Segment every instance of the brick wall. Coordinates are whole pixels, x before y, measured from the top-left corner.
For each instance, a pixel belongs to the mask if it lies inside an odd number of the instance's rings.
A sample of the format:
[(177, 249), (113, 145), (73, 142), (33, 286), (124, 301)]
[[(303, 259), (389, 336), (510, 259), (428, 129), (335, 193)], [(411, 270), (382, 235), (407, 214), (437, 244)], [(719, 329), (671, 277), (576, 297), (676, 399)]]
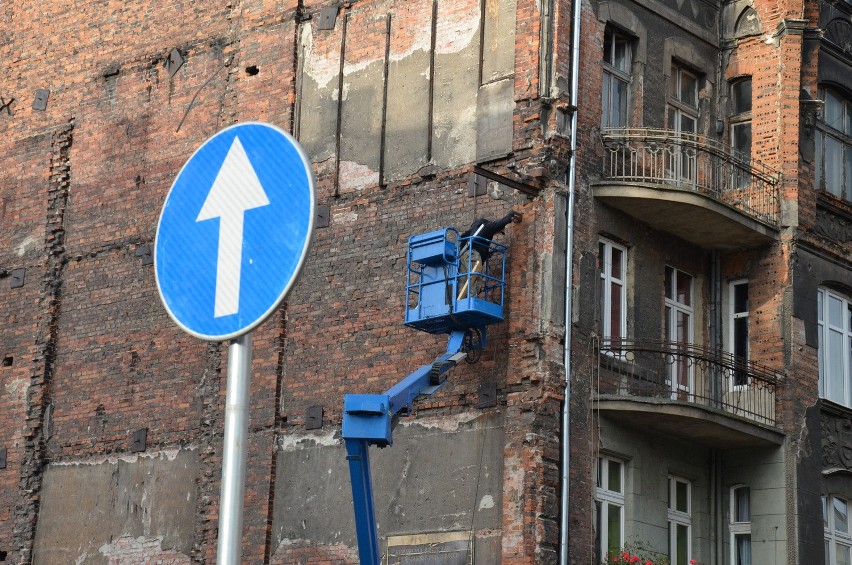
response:
[[(343, 82), (364, 95), (371, 76), (363, 70), (385, 56), (387, 14), (391, 14), (391, 65), (405, 57), (407, 34), (428, 29), (432, 2), (360, 2), (343, 6), (331, 33), (316, 29), (322, 4), (258, 0), (215, 5), (196, 1), (82, 6), (69, 2), (4, 6), (1, 53), (7, 62), (0, 81), (0, 96), (16, 101), (0, 117), (4, 129), (0, 191), (0, 354), (11, 361), (1, 367), (0, 447), (8, 450), (7, 468), (0, 470), (0, 548), (9, 563), (31, 563), (34, 552), (73, 551), (68, 530), (38, 537), (39, 520), (79, 530), (94, 546), (76, 558), (122, 563), (159, 559), (166, 563), (215, 562), (227, 344), (206, 344), (177, 330), (158, 301), (153, 268), (146, 260), (163, 200), (180, 167), (205, 138), (235, 121), (262, 120), (296, 132), (314, 118), (336, 127), (334, 96), (319, 101), (300, 97), (305, 63), (324, 60), (336, 89), (343, 22), (348, 26)], [(561, 173), (548, 168), (551, 153), (565, 156), (564, 146), (545, 147), (538, 63), (541, 13), (533, 0), (487, 2), (488, 18), (481, 18), (479, 0), (438, 4), (435, 151), (441, 167), (404, 169), (389, 161), (384, 179), (377, 175), (378, 161), (360, 162), (365, 150), (380, 140), (381, 83), (374, 83), (371, 113), (351, 104), (341, 117), (341, 154), (313, 155), (318, 202), (330, 208), (330, 226), (316, 230), (313, 247), (300, 280), (280, 310), (255, 331), (243, 559), (252, 563), (355, 563), (353, 545), (274, 547), (275, 485), (287, 479), (278, 475), (276, 454), (283, 438), (303, 436), (305, 408), (322, 405), (325, 430), (339, 427), (343, 392), (380, 392), (444, 350), (444, 340), (402, 327), (406, 241), (409, 235), (451, 225), (464, 229), (475, 218), (501, 216), (513, 208), (524, 213), (524, 222), (509, 228), (502, 239), (510, 244), (506, 301), (509, 322), (489, 328), (489, 345), (478, 365), (462, 365), (438, 394), (416, 405), (414, 417), (481, 413), (475, 406), (480, 383), (497, 383), (498, 411), (505, 412), (505, 474), (507, 483), (500, 549), (506, 563), (552, 562), (557, 541), (561, 332), (543, 306), (560, 274), (553, 275), (554, 191), (561, 190)], [(485, 50), (487, 62), (499, 70), (512, 134), (504, 155), (490, 158), (487, 167), (528, 185), (538, 198), (503, 187), (503, 198), (467, 197), (467, 184), (475, 160), (477, 123), (455, 113), (466, 104), (476, 116), (478, 83), (470, 83), (473, 101), (452, 90), (461, 60), (476, 80), (481, 21), (504, 41), (509, 24), (515, 54)], [(109, 465), (141, 469), (139, 461), (170, 459), (186, 453), (191, 497), (121, 507), (123, 482), (97, 482)], [(78, 518), (55, 497), (44, 501), (46, 471), (64, 466), (94, 470), (78, 476), (114, 516), (106, 531)], [(177, 543), (162, 531), (170, 513), (190, 505), (191, 529)], [(388, 124), (405, 124), (409, 108), (404, 97), (388, 104)], [(147, 429), (146, 452), (130, 456), (131, 434)], [(139, 483), (155, 489), (164, 467), (151, 466)], [(31, 108), (35, 90), (51, 90), (45, 111)], [(164, 63), (174, 48), (186, 62), (171, 75)], [(12, 269), (26, 268), (24, 287), (11, 289)], [(454, 60), (461, 26), (472, 40)]]

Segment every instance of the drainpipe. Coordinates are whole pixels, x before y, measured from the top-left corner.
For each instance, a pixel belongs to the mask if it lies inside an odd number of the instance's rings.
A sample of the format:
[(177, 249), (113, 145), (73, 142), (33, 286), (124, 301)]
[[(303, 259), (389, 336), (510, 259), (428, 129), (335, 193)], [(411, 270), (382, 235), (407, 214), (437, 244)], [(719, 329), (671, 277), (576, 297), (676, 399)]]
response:
[(571, 349), (573, 310), (572, 305), (573, 291), (573, 226), (576, 171), (577, 128), (578, 115), (577, 106), (578, 100), (580, 27), (582, 8), (582, 0), (572, 0), (573, 17), (571, 27), (571, 72), (570, 101), (572, 109), (570, 140), (570, 158), (568, 170), (568, 199), (566, 229), (565, 315), (564, 320), (565, 327), (564, 350), (565, 383), (564, 398), (562, 410), (561, 489), (560, 550), (559, 564), (569, 565), (570, 455), (570, 412), (571, 390)]

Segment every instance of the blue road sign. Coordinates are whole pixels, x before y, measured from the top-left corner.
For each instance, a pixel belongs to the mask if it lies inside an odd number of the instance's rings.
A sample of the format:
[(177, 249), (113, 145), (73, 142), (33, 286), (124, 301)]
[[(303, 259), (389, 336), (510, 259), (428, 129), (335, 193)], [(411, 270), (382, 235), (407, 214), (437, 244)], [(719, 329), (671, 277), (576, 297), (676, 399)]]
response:
[(226, 128), (205, 142), (185, 164), (171, 187), (160, 216), (155, 243), (155, 273), (160, 296), (169, 314), (182, 329), (199, 338), (213, 341), (228, 340), (248, 332), (266, 319), (283, 300), (302, 268), (312, 237), (315, 203), (314, 184), (309, 161), (300, 145), (286, 132), (269, 124), (248, 122)]

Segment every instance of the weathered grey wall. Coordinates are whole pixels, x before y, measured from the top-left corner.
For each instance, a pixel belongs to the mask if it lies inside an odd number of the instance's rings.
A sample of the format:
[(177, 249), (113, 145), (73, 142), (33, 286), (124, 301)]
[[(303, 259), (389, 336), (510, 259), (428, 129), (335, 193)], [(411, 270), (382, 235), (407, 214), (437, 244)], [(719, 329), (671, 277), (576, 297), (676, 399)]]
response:
[(34, 553), (34, 563), (47, 565), (65, 563), (101, 565), (116, 563), (140, 563), (146, 558), (172, 564), (189, 563), (195, 524), (196, 477), (198, 473), (198, 461), (195, 451), (175, 450), (148, 456), (130, 456), (90, 463), (50, 465), (45, 472)]
[(516, 0), (489, 0), (481, 14), (479, 0), (439, 4), (434, 14), (431, 0), (408, 1), (386, 6), (356, 6), (338, 14), (334, 29), (319, 29), (317, 19), (304, 26), (300, 39), (300, 51), (303, 55), (298, 118), (298, 136), (314, 162), (333, 161), (339, 190), (343, 192), (410, 176), (428, 164), (446, 168), (503, 156), (511, 152), (514, 98)]
[[(500, 530), (502, 514), (502, 480), (504, 437), (502, 412), (468, 414), (438, 419), (426, 418), (400, 423), (394, 433), (394, 446), (384, 449), (370, 448), (379, 537), (418, 532)], [(303, 543), (308, 540), (318, 545), (355, 545), (354, 515), (348, 470), (343, 443), (331, 433), (311, 436), (307, 434), (299, 439), (289, 435), (278, 453), (273, 524), (273, 548)], [(488, 539), (477, 544), (477, 551), (489, 552)], [(499, 535), (496, 549), (499, 555)]]

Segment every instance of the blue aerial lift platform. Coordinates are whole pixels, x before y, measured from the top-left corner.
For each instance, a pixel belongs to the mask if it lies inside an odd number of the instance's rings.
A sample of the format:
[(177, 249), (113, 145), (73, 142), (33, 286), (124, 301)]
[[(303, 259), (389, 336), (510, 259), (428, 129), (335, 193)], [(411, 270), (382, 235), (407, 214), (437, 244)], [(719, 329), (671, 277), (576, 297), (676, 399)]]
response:
[(392, 429), (395, 418), (404, 413), (409, 413), (414, 399), (419, 396), (432, 394), (444, 384), (446, 372), (463, 359), (475, 362), (485, 345), (486, 326), (503, 320), (506, 246), (476, 235), (460, 238), (454, 227), (411, 236), (408, 242), (405, 326), (432, 334), (449, 334), (446, 352), (430, 364), (421, 366), (383, 394), (345, 394), (342, 430), (349, 464), (360, 562), (364, 565), (379, 565), (380, 559), (368, 449), (370, 445), (385, 447), (392, 445)]

